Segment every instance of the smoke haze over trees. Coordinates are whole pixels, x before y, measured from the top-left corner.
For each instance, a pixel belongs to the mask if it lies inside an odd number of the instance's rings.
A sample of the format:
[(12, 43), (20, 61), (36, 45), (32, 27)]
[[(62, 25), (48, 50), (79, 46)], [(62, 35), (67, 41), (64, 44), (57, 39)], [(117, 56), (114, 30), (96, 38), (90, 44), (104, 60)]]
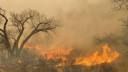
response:
[[(128, 67), (127, 60), (128, 60), (127, 55), (128, 51), (127, 47), (128, 43), (128, 36), (127, 38), (128, 32), (128, 23), (126, 14), (127, 12), (127, 5), (126, 0), (54, 0), (56, 1), (50, 0), (0, 0), (1, 9), (0, 10), (0, 24), (1, 29), (0, 36), (1, 36), (0, 41), (1, 45), (0, 43), (1, 48), (5, 48), (5, 50), (7, 51), (1, 50), (0, 51), (4, 52), (0, 54), (1, 58), (0, 59), (1, 64), (7, 64), (8, 69), (6, 72), (11, 69), (15, 69), (14, 70), (13, 72), (42, 72), (40, 71), (49, 72), (59, 72), (56, 70), (60, 70), (63, 72), (76, 72), (80, 70), (81, 72), (85, 72), (84, 67), (80, 66), (72, 66), (72, 64), (77, 57), (88, 53), (97, 49), (96, 46), (107, 43), (108, 44), (113, 48), (121, 53), (121, 58), (119, 59), (119, 63), (110, 65), (109, 67), (105, 67), (106, 68), (110, 68), (105, 71), (107, 71), (111, 70), (111, 66), (112, 68), (116, 68), (119, 72), (126, 72)], [(32, 45), (33, 47), (37, 48), (41, 45), (42, 50), (49, 49), (48, 48), (56, 46), (65, 47), (69, 48), (73, 48), (73, 49), (70, 54), (65, 56), (68, 58), (67, 65), (68, 66), (61, 67), (61, 63), (59, 68), (57, 65), (63, 61), (61, 59), (53, 60), (46, 60), (45, 57), (35, 55), (37, 54), (36, 53), (32, 52), (37, 50), (33, 48), (29, 48), (34, 50), (31, 52), (29, 49), (25, 48), (25, 44), (27, 44), (27, 43)], [(13, 55), (19, 55), (21, 52), (21, 56), (17, 58), (10, 57), (6, 57), (6, 51)], [(55, 33), (54, 30), (59, 25), (56, 25), (56, 21), (54, 20), (55, 19), (48, 16), (54, 16), (58, 21), (57, 23), (61, 24), (61, 25)], [(93, 68), (92, 67), (92, 71), (99, 72), (98, 70), (99, 66), (97, 66)], [(44, 35), (50, 35), (51, 38), (49, 39)], [(28, 9), (26, 8), (31, 8), (35, 10)], [(53, 31), (55, 34), (50, 33)], [(46, 14), (44, 15), (40, 14), (42, 13)], [(5, 8), (5, 10), (3, 9), (2, 8)], [(104, 67), (104, 63), (103, 66)]]
[(24, 11), (19, 14), (15, 13), (11, 13), (10, 15), (10, 19), (7, 15), (4, 9), (1, 8), (0, 10), (1, 22), (4, 22), (2, 23), (1, 24), (2, 28), (0, 29), (1, 33), (0, 34), (2, 40), (3, 38), (3, 42), (2, 42), (5, 46), (6, 50), (11, 54), (18, 55), (18, 53), (20, 53), (25, 46), (25, 45), (29, 40), (32, 36), (40, 32), (44, 32), (48, 33), (51, 30), (55, 29), (57, 26), (58, 25), (54, 23), (56, 22), (52, 19), (48, 18), (43, 15), (42, 16), (39, 12), (32, 10), (28, 10)]

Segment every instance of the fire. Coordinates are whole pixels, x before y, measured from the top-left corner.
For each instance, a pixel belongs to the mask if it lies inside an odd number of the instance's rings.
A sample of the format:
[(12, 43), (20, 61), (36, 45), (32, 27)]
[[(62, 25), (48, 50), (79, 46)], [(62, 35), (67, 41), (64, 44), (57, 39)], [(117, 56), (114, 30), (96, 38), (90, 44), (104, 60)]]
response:
[(60, 47), (56, 47), (54, 48), (53, 48), (44, 52), (43, 54), (42, 52), (42, 56), (45, 60), (50, 61), (55, 61), (56, 63), (55, 67), (56, 65), (56, 67), (65, 66), (67, 64), (68, 60), (68, 58), (67, 58), (70, 54), (72, 50), (72, 48), (66, 48)]
[(52, 49), (47, 51), (42, 55), (48, 60), (52, 60), (61, 59), (62, 61), (66, 61), (67, 59), (68, 54), (69, 55), (72, 50), (71, 48), (54, 48)]
[(67, 56), (70, 55), (70, 54), (72, 50), (72, 48), (66, 48), (62, 46), (58, 46), (58, 45), (54, 47), (47, 48), (42, 46), (43, 45), (37, 45), (27, 44), (26, 47), (30, 49), (34, 50), (34, 51), (36, 54), (44, 59), (49, 60), (60, 60), (62, 62), (66, 62), (67, 60)]
[[(107, 63), (111, 63), (117, 59), (120, 55), (117, 51), (111, 49), (108, 44), (106, 44), (101, 47), (102, 49), (101, 51), (97, 51), (87, 56), (81, 57), (77, 57), (74, 62), (74, 65), (80, 65), (87, 66), (91, 66)], [(69, 62), (67, 61), (71, 59), (68, 59), (68, 57), (71, 53), (73, 50), (73, 48), (66, 48), (62, 46), (58, 46), (58, 45), (54, 47), (50, 48), (46, 48), (42, 46), (36, 45), (38, 46), (34, 45), (35, 46), (31, 45), (29, 45), (26, 47), (33, 48), (35, 49), (33, 50), (37, 52), (35, 53), (40, 56), (44, 59), (48, 61), (51, 60), (55, 61), (59, 61), (60, 62), (59, 64), (63, 65)], [(46, 49), (48, 50), (43, 50)]]
[(107, 45), (109, 44), (105, 44), (102, 48), (102, 52), (101, 53), (98, 51), (97, 51), (90, 55), (86, 57), (78, 57), (80, 58), (76, 59), (75, 64), (76, 65), (91, 66), (92, 66), (105, 63), (111, 63), (116, 60), (119, 56), (120, 54), (116, 51), (111, 50), (111, 48)]

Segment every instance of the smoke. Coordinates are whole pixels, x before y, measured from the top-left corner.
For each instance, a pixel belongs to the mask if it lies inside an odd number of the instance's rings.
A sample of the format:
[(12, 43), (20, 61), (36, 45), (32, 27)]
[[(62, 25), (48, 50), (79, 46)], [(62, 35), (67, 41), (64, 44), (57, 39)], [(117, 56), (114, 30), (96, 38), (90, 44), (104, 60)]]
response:
[[(61, 26), (57, 29), (55, 34), (52, 33), (50, 39), (53, 39), (51, 40), (46, 39), (47, 35), (42, 37), (43, 36), (38, 36), (39, 41), (40, 45), (41, 43), (45, 44), (49, 43), (53, 45), (54, 44), (62, 44), (65, 46), (70, 46), (83, 47), (88, 46), (92, 44), (93, 37), (96, 35), (98, 36), (107, 34), (111, 33), (118, 32), (120, 28), (120, 23), (119, 25), (118, 20), (119, 16), (115, 15), (113, 11), (109, 0), (71, 0), (33, 0), (0, 0), (0, 3), (2, 7), (10, 11), (20, 12), (21, 11), (25, 9), (30, 8), (35, 9), (47, 15), (48, 16), (53, 16), (60, 22), (58, 22)], [(37, 40), (37, 37), (32, 40)]]

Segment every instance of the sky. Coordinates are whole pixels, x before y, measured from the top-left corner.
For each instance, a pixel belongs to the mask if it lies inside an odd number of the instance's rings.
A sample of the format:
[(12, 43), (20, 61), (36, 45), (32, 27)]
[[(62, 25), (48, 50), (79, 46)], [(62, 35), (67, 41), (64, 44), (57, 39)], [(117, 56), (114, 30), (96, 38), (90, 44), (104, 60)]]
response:
[(58, 23), (62, 25), (62, 27), (58, 29), (57, 34), (53, 35), (52, 43), (61, 43), (65, 45), (76, 45), (81, 46), (88, 45), (93, 42), (92, 41), (95, 36), (99, 36), (104, 35), (111, 33), (116, 33), (120, 31), (120, 24), (118, 20), (120, 19), (121, 15), (118, 15), (112, 8), (111, 2), (108, 0), (0, 0), (0, 6), (10, 12), (14, 11), (15, 12), (21, 12), (22, 10), (30, 8), (33, 9), (37, 10), (42, 13), (47, 15), (48, 16), (53, 16), (60, 22)]

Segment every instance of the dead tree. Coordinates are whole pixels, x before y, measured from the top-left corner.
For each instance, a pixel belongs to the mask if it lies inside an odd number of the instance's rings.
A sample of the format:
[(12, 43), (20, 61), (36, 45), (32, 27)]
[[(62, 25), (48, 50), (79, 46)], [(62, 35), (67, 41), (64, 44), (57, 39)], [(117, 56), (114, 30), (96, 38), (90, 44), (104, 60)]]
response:
[[(7, 29), (8, 19), (5, 15), (5, 10), (4, 10), (0, 8), (0, 16), (4, 19), (3, 28), (0, 28), (0, 35), (3, 39), (4, 37), (4, 43), (6, 47), (6, 48), (10, 53), (11, 49), (11, 46), (9, 40), (8, 34), (7, 33)], [(1, 20), (2, 20), (2, 19), (1, 18)], [(2, 23), (2, 22), (1, 21), (1, 23)]]
[(44, 32), (48, 33), (49, 31), (53, 31), (57, 26), (57, 25), (54, 19), (52, 18), (48, 18), (45, 16), (34, 10), (28, 9), (30, 10), (26, 10), (20, 13), (13, 13), (15, 12), (8, 14), (10, 15), (6, 15), (5, 10), (1, 9), (0, 10), (0, 15), (2, 19), (1, 20), (2, 22), (4, 18), (4, 23), (0, 22), (2, 23), (2, 27), (4, 28), (0, 28), (0, 35), (3, 39), (4, 37), (5, 42), (4, 43), (8, 52), (14, 55), (16, 55), (20, 54), (20, 53), (24, 47), (27, 42), (29, 41), (32, 36), (39, 33), (40, 32)]
[(113, 4), (114, 2), (114, 7), (117, 9), (122, 10), (120, 9), (124, 9), (128, 10), (128, 0), (112, 0)]

